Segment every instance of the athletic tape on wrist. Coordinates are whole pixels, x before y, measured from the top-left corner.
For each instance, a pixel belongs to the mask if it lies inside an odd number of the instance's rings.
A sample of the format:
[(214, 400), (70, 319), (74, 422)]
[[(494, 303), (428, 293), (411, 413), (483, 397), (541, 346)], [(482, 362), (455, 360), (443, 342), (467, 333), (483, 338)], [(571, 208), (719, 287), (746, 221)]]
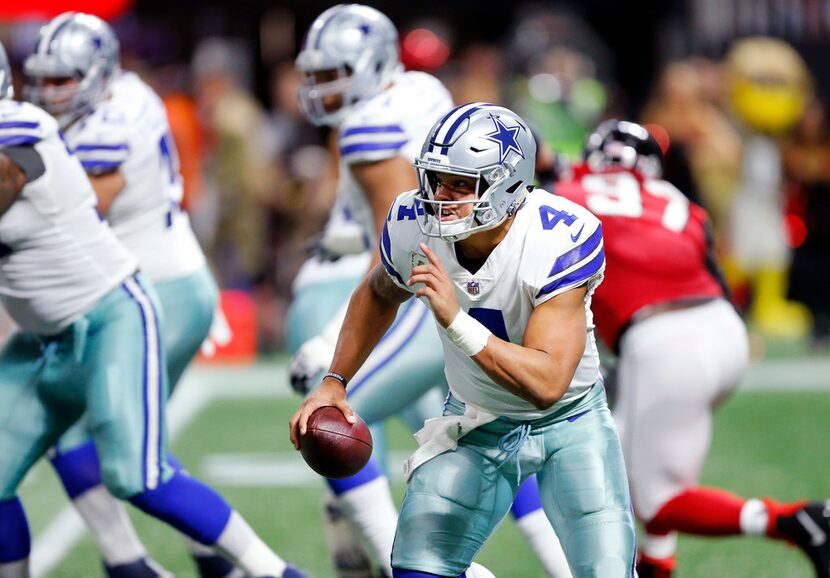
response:
[(488, 337), (492, 334), (485, 326), (462, 310), (460, 310), (450, 325), (445, 330), (447, 335), (452, 341), (457, 346), (467, 355), (471, 357), (477, 354), (486, 346)]

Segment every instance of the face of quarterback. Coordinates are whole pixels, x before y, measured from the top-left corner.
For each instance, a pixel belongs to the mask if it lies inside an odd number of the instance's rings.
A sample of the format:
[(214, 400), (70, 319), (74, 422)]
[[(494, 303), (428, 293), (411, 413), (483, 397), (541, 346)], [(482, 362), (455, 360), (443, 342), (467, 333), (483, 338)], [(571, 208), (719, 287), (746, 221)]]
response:
[[(307, 79), (310, 84), (315, 85), (321, 85), (339, 80), (343, 77), (340, 70), (336, 69), (328, 69), (326, 70), (311, 71), (307, 73)], [(342, 93), (334, 93), (323, 96), (321, 100), (326, 113), (332, 113), (342, 108), (344, 101)]]
[(434, 197), (436, 201), (453, 202), (458, 202), (458, 204), (443, 204), (438, 218), (443, 222), (455, 221), (469, 216), (473, 209), (473, 203), (463, 201), (475, 200), (477, 180), (472, 177), (436, 172), (435, 177), (435, 190)]

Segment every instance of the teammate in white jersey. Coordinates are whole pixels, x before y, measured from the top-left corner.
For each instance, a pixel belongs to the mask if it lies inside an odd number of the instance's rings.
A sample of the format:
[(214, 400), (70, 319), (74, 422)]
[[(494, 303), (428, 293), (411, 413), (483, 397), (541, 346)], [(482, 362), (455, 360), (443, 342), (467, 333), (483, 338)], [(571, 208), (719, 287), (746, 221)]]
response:
[[(300, 91), (300, 105), (311, 122), (336, 128), (339, 168), (337, 199), (320, 241), (318, 254), (305, 263), (293, 286), (294, 297), (287, 320), (287, 340), (293, 357), (290, 368), (292, 385), (305, 394), (312, 379), (318, 378), (330, 363), (349, 296), (376, 258), (377, 241), (387, 211), (397, 193), (416, 185), (416, 176), (410, 164), (431, 124), (453, 107), (451, 97), (439, 80), (422, 72), (403, 72), (397, 52), (397, 33), (391, 21), (375, 9), (360, 5), (339, 5), (323, 12), (311, 26), (296, 61), (297, 68), (306, 74), (307, 81)], [(377, 352), (353, 382), (349, 394), (353, 404), (373, 430), (377, 451), (368, 466), (351, 478), (327, 481), (333, 495), (326, 509), (326, 535), (336, 572), (341, 577), (372, 577), (371, 561), (363, 552), (361, 535), (384, 573), (391, 573), (389, 563), (397, 515), (382, 464), (383, 419), (399, 412), (415, 431), (426, 418), (439, 413), (446, 386), (441, 369), (443, 362), (435, 330), (427, 321), (428, 309), (419, 303), (404, 310)], [(394, 394), (374, 395), (379, 388), (394, 387)]]
[(443, 417), (430, 420), (417, 435), (420, 447), (407, 462), (409, 485), (400, 516), (392, 556), (393, 575), (397, 578), (455, 577), (462, 574), (507, 511), (522, 480), (537, 473), (544, 510), (561, 539), (574, 578), (634, 576), (635, 530), (619, 439), (606, 403), (593, 334), (590, 298), (605, 270), (601, 226), (593, 215), (571, 202), (532, 189), (535, 145), (527, 125), (515, 113), (498, 106), (474, 103), (456, 108), (433, 127), (415, 164), (421, 176), (419, 189), (400, 195), (388, 214), (381, 241), (381, 262), (367, 275), (351, 299), (330, 371), (290, 420), (290, 435), (297, 449), (309, 415), (320, 406), (333, 405), (354, 419), (343, 387), (358, 370), (394, 319), (398, 306), (414, 294), (430, 306), (441, 335), (450, 390)]
[[(308, 118), (316, 124), (325, 124), (337, 129), (340, 179), (337, 200), (321, 239), (319, 253), (304, 265), (294, 284), (294, 299), (288, 314), (287, 339), (293, 357), (290, 368), (292, 386), (306, 394), (311, 380), (318, 379), (330, 364), (348, 298), (366, 272), (378, 261), (378, 241), (388, 209), (398, 192), (416, 187), (417, 178), (411, 164), (432, 124), (452, 109), (451, 96), (436, 78), (420, 72), (403, 72), (398, 57), (396, 28), (383, 14), (364, 5), (340, 5), (325, 11), (312, 24), (297, 59), (297, 67), (307, 75), (307, 82), (300, 92), (300, 102)], [(376, 450), (383, 445), (382, 421), (397, 413), (416, 431), (426, 419), (439, 414), (446, 391), (440, 339), (434, 326), (427, 322), (428, 308), (415, 299), (403, 307), (396, 321), (349, 386), (349, 401), (373, 429)], [(344, 480), (328, 480), (336, 499), (328, 508), (328, 541), (339, 576), (371, 576), (367, 558), (360, 555), (359, 537), (336, 515), (341, 511), (358, 526), (387, 574), (397, 515), (378, 459), (374, 459), (360, 474)], [(512, 508), (518, 524), (550, 576), (564, 578), (568, 569), (557, 549), (548, 547), (556, 538), (542, 512), (533, 480), (529, 480)]]
[(138, 264), (96, 211), (96, 196), (78, 160), (67, 150), (54, 119), (36, 106), (11, 101), (10, 69), (0, 46), (0, 299), (21, 330), (12, 335), (0, 353), (0, 554), (0, 578), (27, 578), (30, 541), (25, 513), (15, 492), (25, 474), (81, 415), (85, 412), (100, 460), (101, 479), (109, 491), (203, 544), (219, 547), (250, 576), (296, 578), (306, 576), (275, 555), (218, 494), (168, 462), (164, 414), (168, 384), (163, 343), (164, 327), (153, 288), (137, 270)]
[[(177, 156), (162, 100), (135, 74), (120, 70), (118, 41), (109, 26), (97, 17), (78, 13), (65, 13), (53, 19), (41, 30), (37, 46), (25, 64), (27, 98), (50, 112), (60, 123), (68, 148), (77, 156), (86, 171), (98, 198), (97, 210), (104, 215), (118, 238), (137, 259), (142, 273), (152, 281), (159, 296), (165, 320), (164, 340), (171, 391), (207, 336), (218, 301), (218, 291), (186, 215), (180, 208), (183, 191)], [(140, 567), (151, 566), (121, 504), (109, 495), (101, 483), (95, 449), (83, 419), (62, 438), (51, 458), (62, 483), (101, 546), (108, 574), (116, 578), (129, 571), (133, 577)], [(221, 578), (232, 570), (224, 558), (191, 543), (202, 578)], [(142, 575), (155, 576), (157, 571), (146, 570)]]

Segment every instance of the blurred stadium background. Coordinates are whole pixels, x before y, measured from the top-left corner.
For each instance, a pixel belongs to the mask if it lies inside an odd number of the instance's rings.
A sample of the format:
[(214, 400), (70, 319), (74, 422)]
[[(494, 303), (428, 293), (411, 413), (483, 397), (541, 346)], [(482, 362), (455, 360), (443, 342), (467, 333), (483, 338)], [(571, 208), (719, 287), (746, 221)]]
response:
[[(451, 88), (456, 102), (484, 101), (508, 104), (527, 118), (556, 155), (551, 172), (579, 156), (584, 137), (602, 118), (625, 117), (649, 123), (669, 146), (666, 177), (710, 211), (716, 224), (715, 243), (738, 305), (750, 326), (755, 364), (740, 393), (720, 411), (705, 481), (752, 496), (765, 491), (782, 499), (823, 498), (830, 494), (830, 451), (827, 446), (827, 416), (830, 412), (830, 131), (827, 120), (830, 86), (830, 0), (587, 0), (509, 3), (486, 0), (369, 1), (399, 25), (404, 64), (436, 74)], [(295, 0), (76, 0), (0, 1), (0, 36), (18, 72), (44, 20), (65, 10), (90, 11), (110, 20), (121, 40), (123, 67), (139, 72), (164, 98), (182, 161), (188, 211), (223, 290), (223, 304), (236, 338), (211, 361), (199, 360), (175, 396), (170, 418), (175, 450), (194, 471), (222, 490), (274, 548), (322, 577), (331, 575), (321, 533), (319, 501), (323, 488), (289, 446), (286, 422), (297, 403), (286, 384), (283, 324), (294, 276), (323, 221), (334, 195), (336, 165), (330, 154), (330, 134), (305, 123), (299, 113), (294, 92), (301, 80), (291, 66), (305, 29), (331, 2)], [(38, 468), (28, 477), (22, 495), (34, 527), (34, 576), (69, 577), (102, 575), (95, 551), (47, 468)], [(805, 578), (813, 574), (796, 550), (752, 540), (683, 540), (680, 552), (681, 578), (721, 576)], [(499, 578), (543, 575), (512, 526), (506, 524), (481, 556)], [(180, 577), (195, 575), (180, 541), (160, 525), (141, 517), (138, 526), (153, 554)], [(401, 454), (414, 446), (407, 432), (392, 423), (392, 447)]]

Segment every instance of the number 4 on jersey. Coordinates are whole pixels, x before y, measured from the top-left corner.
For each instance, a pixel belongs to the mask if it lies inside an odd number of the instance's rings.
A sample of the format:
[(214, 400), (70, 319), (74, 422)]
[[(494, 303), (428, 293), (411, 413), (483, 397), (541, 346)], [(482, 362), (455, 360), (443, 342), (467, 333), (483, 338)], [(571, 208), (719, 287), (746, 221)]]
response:
[(543, 230), (552, 230), (559, 222), (563, 222), (568, 226), (572, 225), (577, 219), (575, 215), (562, 211), (557, 210), (550, 206), (542, 205), (539, 209)]

